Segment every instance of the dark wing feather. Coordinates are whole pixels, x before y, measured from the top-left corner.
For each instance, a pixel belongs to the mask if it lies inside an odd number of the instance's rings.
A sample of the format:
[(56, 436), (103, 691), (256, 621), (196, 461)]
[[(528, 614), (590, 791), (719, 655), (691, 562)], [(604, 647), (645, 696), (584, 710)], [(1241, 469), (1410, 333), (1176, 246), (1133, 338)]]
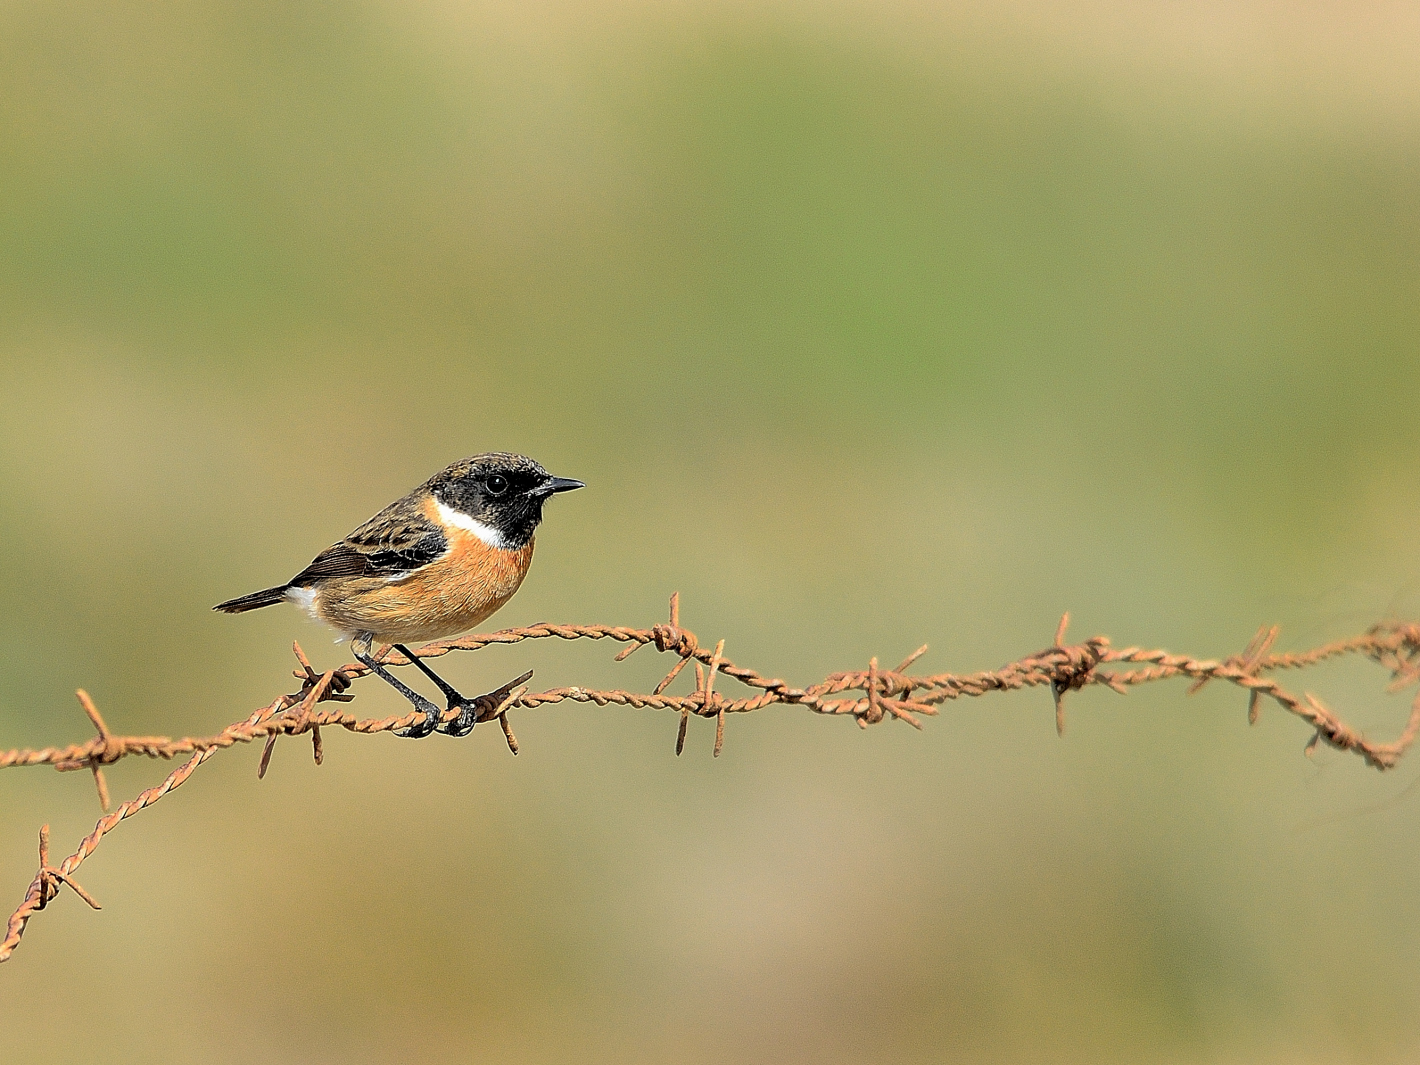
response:
[(302, 588), (327, 577), (367, 576), (394, 576), (410, 572), (436, 560), (447, 551), (448, 545), (442, 530), (422, 513), (421, 500), (406, 497), (380, 512), (341, 541), (323, 551), (289, 583)]

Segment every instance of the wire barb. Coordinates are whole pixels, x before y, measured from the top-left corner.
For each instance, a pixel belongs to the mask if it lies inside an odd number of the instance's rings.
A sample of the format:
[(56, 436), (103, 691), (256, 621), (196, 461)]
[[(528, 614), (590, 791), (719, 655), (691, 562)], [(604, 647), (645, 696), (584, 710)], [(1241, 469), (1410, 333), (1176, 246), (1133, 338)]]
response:
[[(314, 760), (318, 766), (323, 762), (323, 746), (318, 723), (309, 720), (312, 709), (317, 702), (326, 697), (339, 671), (331, 670), (317, 676), (296, 643), (292, 645), (307, 674), (307, 683), (303, 689), (302, 697), (293, 710), (288, 708), (282, 712), (292, 721), (291, 733), (296, 734), (309, 730), (312, 734)], [(258, 769), (258, 779), (263, 779), (269, 765), (279, 732), (273, 732), (268, 735)], [(287, 696), (293, 701), (297, 697)]]
[[(308, 685), (316, 681), (317, 675), (306, 657), (297, 641), (293, 641), (293, 651), (305, 673), (305, 681)], [(315, 764), (319, 766), (323, 763), (324, 752), (323, 741), (319, 725), (314, 725), (311, 730), (313, 757)], [(336, 682), (333, 675), (331, 679), (326, 682), (328, 686)]]
[(88, 758), (86, 763), (91, 770), (102, 810), (107, 813), (110, 808), (110, 795), (102, 768), (105, 761), (116, 761), (122, 756), (120, 747), (115, 746), (105, 722), (88, 693), (82, 688), (76, 690), (76, 696), (86, 714), (95, 728), (103, 749)]
[[(1228, 658), (1224, 664), (1237, 668), (1243, 676), (1251, 676), (1256, 670), (1258, 665), (1271, 649), (1280, 633), (1280, 626), (1261, 626), (1241, 654)], [(1258, 690), (1254, 688), (1249, 693), (1247, 712), (1249, 724), (1255, 726), (1260, 718), (1261, 706)], [(1192, 695), (1199, 691), (1213, 678), (1205, 675), (1194, 681), (1186, 691), (1186, 695)]]
[[(1064, 695), (1071, 685), (1060, 679), (1051, 681), (1051, 689), (1054, 703), (1055, 721), (1057, 736), (1063, 738), (1066, 722), (1064, 704)], [(1062, 614), (1055, 633), (1053, 648), (1057, 650), (1063, 649), (1071, 614), (1067, 611)]]
[(497, 717), (506, 740), (510, 752), (515, 756), (519, 753), (519, 746), (515, 736), (512, 731), (507, 716), (507, 707), (521, 698), (528, 690), (526, 685), (518, 688), (507, 697), (500, 706), (497, 713)]
[(62, 869), (49, 865), (49, 846), (50, 826), (46, 824), (41, 827), (39, 835), (39, 854), (40, 866), (36, 878), (39, 888), (39, 897), (34, 909), (41, 910), (59, 893), (61, 884), (66, 884), (84, 901), (92, 908), (97, 910), (102, 908), (98, 902)]
[(897, 667), (893, 672), (899, 674), (903, 673), (921, 657), (927, 652), (929, 645), (923, 644), (905, 658)]
[(707, 679), (704, 688), (703, 702), (707, 713), (714, 707), (717, 721), (716, 737), (712, 756), (718, 758), (723, 747), (724, 735), (724, 711), (721, 699), (713, 693), (715, 677), (719, 669), (725, 642), (722, 638), (718, 643), (713, 653)]

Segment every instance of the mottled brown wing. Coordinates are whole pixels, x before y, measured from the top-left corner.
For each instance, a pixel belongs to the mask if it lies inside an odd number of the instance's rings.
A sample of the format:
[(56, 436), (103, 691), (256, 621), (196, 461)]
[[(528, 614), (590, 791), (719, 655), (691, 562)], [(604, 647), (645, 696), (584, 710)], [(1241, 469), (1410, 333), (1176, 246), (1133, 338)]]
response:
[(448, 550), (447, 541), (441, 529), (423, 514), (420, 499), (405, 497), (381, 511), (342, 540), (323, 551), (289, 583), (302, 588), (329, 577), (364, 576), (395, 576), (411, 572), (436, 560)]

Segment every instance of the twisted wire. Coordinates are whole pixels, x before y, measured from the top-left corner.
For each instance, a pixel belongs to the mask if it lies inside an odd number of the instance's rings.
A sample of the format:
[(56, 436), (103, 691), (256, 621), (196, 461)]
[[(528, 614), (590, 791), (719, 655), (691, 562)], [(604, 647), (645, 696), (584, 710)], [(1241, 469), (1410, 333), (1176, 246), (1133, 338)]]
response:
[[(921, 729), (920, 716), (934, 716), (943, 702), (1000, 691), (1049, 686), (1054, 697), (1057, 729), (1064, 732), (1064, 693), (1102, 684), (1123, 695), (1139, 685), (1177, 677), (1192, 678), (1191, 693), (1212, 680), (1231, 683), (1249, 692), (1248, 720), (1256, 722), (1261, 699), (1269, 699), (1313, 727), (1308, 754), (1321, 743), (1357, 754), (1378, 771), (1392, 768), (1420, 735), (1420, 695), (1413, 700), (1404, 730), (1390, 742), (1375, 742), (1352, 728), (1312, 694), (1294, 695), (1268, 673), (1305, 668), (1353, 653), (1371, 659), (1391, 674), (1391, 691), (1420, 681), (1420, 623), (1378, 624), (1360, 635), (1297, 653), (1270, 653), (1278, 629), (1263, 627), (1242, 653), (1216, 661), (1133, 647), (1115, 650), (1103, 635), (1072, 645), (1064, 643), (1068, 614), (1061, 619), (1053, 645), (994, 670), (965, 674), (912, 675), (906, 671), (927, 648), (922, 646), (893, 670), (881, 670), (875, 657), (865, 670), (833, 673), (818, 683), (801, 689), (726, 659), (723, 639), (710, 651), (679, 623), (679, 596), (672, 596), (669, 622), (649, 627), (541, 624), (435, 642), (412, 651), (420, 659), (537, 639), (608, 640), (629, 645), (615, 657), (619, 662), (647, 645), (678, 660), (651, 693), (566, 686), (533, 692), (513, 682), (476, 699), (478, 722), (498, 720), (513, 754), (519, 750), (507, 714), (568, 701), (677, 712), (680, 716), (675, 753), (682, 752), (690, 715), (716, 719), (715, 756), (722, 752), (726, 715), (758, 711), (777, 704), (801, 707), (816, 714), (852, 717), (863, 729), (893, 717)], [(20, 905), (8, 920), (0, 950), (0, 963), (12, 957), (30, 919), (67, 886), (96, 909), (98, 904), (72, 876), (116, 826), (165, 797), (219, 751), (260, 739), (266, 741), (259, 772), (264, 772), (278, 737), (310, 734), (317, 764), (323, 759), (322, 726), (366, 735), (403, 730), (424, 715), (414, 711), (398, 716), (361, 719), (338, 706), (352, 699), (351, 685), (372, 671), (356, 662), (317, 674), (297, 644), (299, 692), (283, 695), (213, 735), (203, 737), (125, 736), (111, 733), (86, 691), (76, 693), (97, 734), (85, 744), (0, 751), (0, 768), (49, 765), (62, 772), (87, 768), (93, 773), (103, 809), (110, 807), (102, 767), (132, 756), (186, 760), (157, 784), (103, 816), (73, 852), (55, 867), (48, 858), (48, 825), (40, 831), (40, 865)], [(666, 690), (688, 664), (696, 669), (695, 689), (687, 695), (666, 695)], [(718, 674), (735, 680), (754, 693), (731, 699), (713, 689)], [(376, 658), (391, 668), (411, 664), (404, 656), (386, 647)], [(444, 712), (445, 722), (459, 716), (455, 709)]]

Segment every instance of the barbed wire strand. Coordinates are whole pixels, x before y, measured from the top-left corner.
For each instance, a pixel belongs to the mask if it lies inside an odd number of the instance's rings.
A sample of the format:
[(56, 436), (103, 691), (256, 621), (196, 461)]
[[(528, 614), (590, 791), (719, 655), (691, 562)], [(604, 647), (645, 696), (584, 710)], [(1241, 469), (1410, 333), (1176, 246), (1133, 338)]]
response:
[[(526, 674), (477, 699), (479, 722), (498, 720), (511, 753), (519, 751), (507, 714), (568, 701), (678, 712), (676, 754), (683, 752), (690, 715), (715, 719), (714, 756), (724, 748), (726, 715), (751, 712), (779, 704), (802, 707), (818, 715), (851, 716), (863, 729), (893, 717), (921, 730), (920, 716), (936, 716), (939, 704), (962, 697), (1048, 685), (1054, 698), (1056, 731), (1064, 735), (1066, 693), (1099, 684), (1125, 695), (1132, 687), (1176, 677), (1191, 677), (1190, 694), (1213, 680), (1231, 683), (1248, 691), (1248, 719), (1255, 724), (1264, 698), (1311, 724), (1314, 732), (1305, 749), (1310, 755), (1321, 743), (1356, 754), (1378, 771), (1394, 767), (1420, 733), (1420, 695), (1414, 699), (1402, 734), (1389, 743), (1374, 742), (1350, 727), (1311, 693), (1296, 696), (1267, 673), (1305, 668), (1346, 655), (1364, 655), (1391, 673), (1390, 692), (1420, 682), (1420, 622), (1378, 624), (1360, 635), (1297, 653), (1271, 654), (1278, 628), (1262, 627), (1242, 653), (1217, 661), (1131, 647), (1115, 651), (1104, 635), (1071, 645), (1065, 643), (1069, 614), (1062, 616), (1051, 646), (992, 671), (916, 676), (906, 672), (928, 648), (920, 647), (889, 672), (871, 658), (867, 670), (833, 673), (819, 683), (800, 689), (724, 658), (724, 639), (708, 652), (679, 621), (679, 593), (671, 598), (669, 623), (645, 629), (620, 626), (541, 624), (431, 643), (414, 651), (419, 659), (536, 639), (611, 640), (629, 645), (614, 657), (618, 663), (648, 644), (678, 660), (651, 693), (566, 687), (530, 692)], [(322, 727), (338, 727), (361, 735), (403, 730), (422, 714), (363, 719), (338, 708), (319, 709), (321, 703), (349, 703), (351, 684), (371, 671), (357, 662), (318, 674), (296, 643), (300, 692), (283, 695), (210, 737), (123, 736), (112, 733), (85, 690), (76, 694), (97, 735), (86, 744), (0, 751), (0, 768), (49, 765), (60, 771), (91, 770), (105, 812), (110, 805), (102, 768), (132, 755), (168, 760), (191, 756), (163, 780), (102, 817), (74, 851), (57, 866), (50, 865), (48, 825), (40, 830), (40, 865), (19, 908), (10, 916), (0, 948), (0, 963), (11, 958), (30, 919), (67, 885), (96, 910), (99, 905), (72, 877), (112, 829), (182, 785), (206, 760), (231, 746), (265, 740), (258, 775), (264, 775), (278, 737), (310, 734), (316, 763), (323, 761)], [(696, 666), (696, 687), (688, 696), (664, 693), (688, 663)], [(713, 689), (717, 675), (732, 678), (757, 694), (731, 700)], [(394, 668), (411, 662), (387, 646), (376, 659)], [(858, 690), (862, 697), (831, 698)]]

